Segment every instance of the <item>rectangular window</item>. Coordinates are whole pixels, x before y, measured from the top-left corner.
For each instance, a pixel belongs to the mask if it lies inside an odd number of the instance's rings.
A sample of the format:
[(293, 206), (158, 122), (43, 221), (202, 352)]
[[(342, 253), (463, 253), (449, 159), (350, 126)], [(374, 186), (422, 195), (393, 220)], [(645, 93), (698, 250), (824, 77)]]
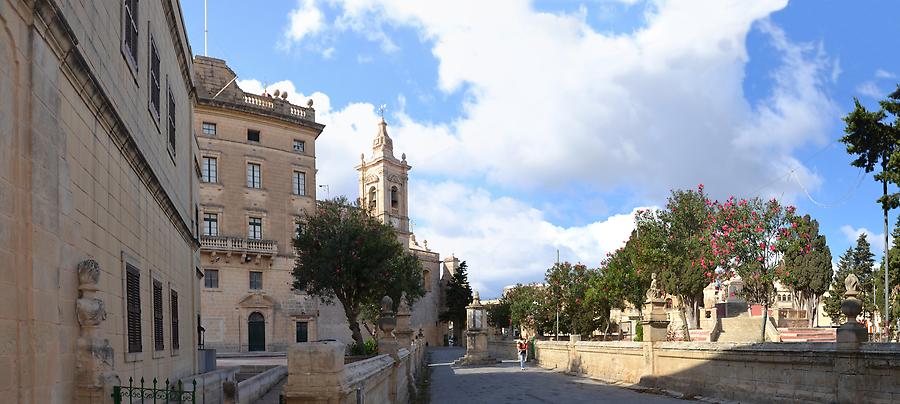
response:
[(213, 213), (204, 213), (204, 235), (211, 236), (218, 236), (218, 215)]
[(122, 35), (123, 36), (122, 43), (123, 51), (131, 64), (133, 69), (137, 70), (138, 65), (137, 61), (138, 53), (138, 0), (124, 0)]
[(178, 295), (176, 291), (170, 289), (170, 308), (171, 324), (172, 328), (171, 330), (172, 334), (171, 338), (172, 344), (172, 349), (176, 350), (179, 349), (179, 328), (178, 305)]
[(175, 124), (176, 120), (176, 115), (174, 95), (171, 89), (171, 86), (168, 86), (168, 130), (169, 146), (174, 156), (176, 152), (176, 128)]
[(299, 343), (304, 342), (308, 342), (308, 322), (302, 321), (297, 321), (296, 324), (296, 342)]
[(294, 141), (293, 139), (293, 151), (301, 153), (305, 152), (305, 141), (295, 139)]
[(126, 295), (128, 353), (142, 352), (141, 327), (141, 310), (140, 287), (140, 273), (138, 269), (130, 264), (126, 264)]
[(207, 288), (215, 289), (219, 288), (219, 272), (220, 271), (216, 270), (209, 269), (205, 271), (204, 280), (204, 287)]
[(161, 282), (154, 280), (153, 283), (153, 307), (154, 349), (158, 351), (164, 349), (163, 318), (163, 309), (162, 286)]
[(149, 73), (150, 111), (154, 114), (154, 118), (158, 121), (160, 114), (160, 59), (155, 40), (151, 34), (150, 39), (150, 66)]
[(254, 163), (248, 163), (247, 168), (247, 187), (252, 188), (261, 188), (261, 168), (260, 164)]
[(262, 222), (261, 218), (249, 217), (248, 239), (257, 240), (262, 239)]
[(302, 196), (306, 194), (305, 189), (306, 191), (306, 178), (304, 172), (294, 171), (292, 178), (292, 182), (293, 194)]
[(256, 271), (249, 271), (249, 276), (250, 290), (262, 290), (262, 272)]
[(202, 122), (202, 133), (206, 135), (216, 136), (216, 130), (217, 128), (215, 123), (206, 122)]
[(260, 131), (251, 129), (248, 129), (247, 134), (247, 138), (248, 142), (258, 143), (260, 140)]
[(217, 158), (214, 157), (202, 156), (201, 179), (202, 181), (208, 183), (217, 183)]

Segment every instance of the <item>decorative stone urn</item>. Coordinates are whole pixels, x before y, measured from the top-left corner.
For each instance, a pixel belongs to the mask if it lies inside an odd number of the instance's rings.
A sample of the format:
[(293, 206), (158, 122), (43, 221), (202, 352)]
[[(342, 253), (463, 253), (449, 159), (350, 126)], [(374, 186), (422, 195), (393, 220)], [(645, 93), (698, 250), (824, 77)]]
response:
[(841, 312), (847, 317), (847, 321), (837, 328), (837, 344), (855, 344), (868, 341), (868, 333), (865, 327), (855, 319), (862, 312), (862, 302), (857, 298), (858, 292), (859, 281), (855, 274), (850, 273), (845, 279), (845, 288), (846, 286), (845, 298), (841, 303)]
[(474, 294), (472, 303), (466, 307), (467, 313), (467, 328), (466, 332), (467, 344), (467, 351), (465, 356), (454, 362), (456, 366), (494, 364), (499, 362), (497, 359), (492, 357), (488, 351), (488, 335), (485, 310), (480, 300), (477, 290)]
[(651, 284), (646, 293), (647, 300), (645, 303), (643, 313), (644, 319), (640, 322), (643, 326), (643, 340), (647, 342), (657, 342), (666, 340), (666, 334), (669, 322), (665, 308), (665, 296), (663, 291), (659, 288), (656, 273), (651, 273)]

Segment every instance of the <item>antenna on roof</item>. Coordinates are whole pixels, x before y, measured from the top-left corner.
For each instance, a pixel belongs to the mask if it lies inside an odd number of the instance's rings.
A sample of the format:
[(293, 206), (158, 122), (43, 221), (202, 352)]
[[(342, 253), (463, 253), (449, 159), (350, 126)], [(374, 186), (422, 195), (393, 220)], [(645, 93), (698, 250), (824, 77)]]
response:
[(207, 0), (204, 0), (204, 56), (208, 56), (208, 51), (207, 38), (208, 34), (207, 17)]

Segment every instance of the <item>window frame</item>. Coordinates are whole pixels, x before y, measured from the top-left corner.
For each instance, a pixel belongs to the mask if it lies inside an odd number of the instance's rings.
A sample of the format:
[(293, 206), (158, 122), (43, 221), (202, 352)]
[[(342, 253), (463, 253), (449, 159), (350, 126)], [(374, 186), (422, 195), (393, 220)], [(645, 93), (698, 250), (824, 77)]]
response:
[[(262, 217), (249, 216), (248, 219), (248, 231), (247, 236), (248, 240), (262, 240), (263, 234), (263, 222)], [(253, 222), (258, 220), (258, 226)], [(254, 231), (255, 226), (259, 231)]]
[[(204, 273), (204, 289), (220, 289), (220, 271), (217, 269), (207, 269)], [(215, 285), (210, 287), (211, 279), (215, 279)], [(215, 276), (211, 276), (213, 273)]]
[[(259, 130), (247, 128), (247, 142), (253, 144), (259, 144), (261, 141), (261, 131)], [(251, 140), (251, 134), (255, 134), (256, 140)]]
[(218, 172), (217, 168), (218, 164), (218, 157), (216, 156), (203, 155), (201, 158), (201, 181), (205, 183), (218, 183)]
[[(214, 122), (202, 121), (201, 124), (201, 133), (208, 136), (217, 136), (217, 124)], [(212, 129), (210, 134), (210, 132), (206, 130), (209, 127)]]
[(152, 327), (153, 333), (153, 351), (157, 353), (165, 350), (164, 306), (162, 293), (162, 282), (157, 279), (152, 279), (152, 293), (153, 317)]
[[(301, 321), (297, 320), (299, 321), (295, 321), (295, 337), (296, 343), (309, 342), (309, 321)], [(302, 328), (305, 328), (305, 337), (303, 341), (301, 341), (300, 334), (299, 332), (301, 327), (300, 326), (301, 323), (306, 325)]]
[[(248, 271), (248, 275), (249, 291), (258, 291), (263, 290), (263, 271)], [(258, 275), (258, 287), (254, 289), (254, 275)]]
[[(262, 164), (257, 162), (247, 162), (247, 179), (246, 184), (247, 188), (256, 189), (262, 189), (261, 172)], [(251, 173), (251, 168), (255, 166), (255, 173)]]
[[(219, 214), (215, 212), (204, 212), (203, 217), (203, 235), (206, 236), (215, 237), (219, 235)], [(210, 230), (215, 230), (214, 234)], [(211, 218), (214, 220), (207, 220)]]
[(307, 196), (306, 189), (307, 185), (306, 180), (306, 172), (298, 170), (293, 170), (292, 175), (292, 194), (295, 196)]
[[(162, 94), (161, 61), (158, 48), (153, 33), (148, 29), (148, 110), (150, 114), (157, 126), (157, 130), (159, 130), (159, 124), (162, 110), (161, 109)], [(154, 73), (154, 53), (155, 52), (156, 70)], [(156, 99), (156, 103), (154, 105), (154, 95)]]
[[(142, 314), (141, 287), (141, 270), (135, 261), (123, 253), (123, 292), (124, 308), (123, 312), (125, 319), (125, 331), (124, 335), (125, 341), (125, 346), (126, 362), (137, 361), (141, 358), (143, 351)], [(129, 287), (130, 280), (131, 275), (135, 277), (136, 284), (133, 289)], [(130, 290), (137, 291), (133, 295)], [(131, 317), (132, 313), (136, 314), (136, 317)]]
[(170, 284), (169, 292), (170, 314), (170, 321), (171, 325), (170, 329), (171, 337), (171, 349), (173, 354), (177, 354), (180, 348), (180, 340), (179, 319), (178, 312), (179, 314), (178, 293), (176, 290), (172, 289)]
[[(303, 140), (297, 139), (293, 139), (292, 148), (292, 150), (296, 153), (305, 153), (305, 141)], [(299, 148), (296, 146), (300, 146)]]
[[(122, 0), (121, 6), (120, 33), (121, 38), (120, 45), (120, 50), (123, 56), (135, 82), (139, 86), (138, 74), (139, 70), (139, 45), (140, 35), (139, 24), (140, 11), (139, 0)], [(132, 40), (128, 39), (130, 31), (126, 31), (128, 27), (132, 28), (134, 33)]]
[(168, 149), (174, 163), (175, 161), (177, 145), (177, 121), (175, 100), (170, 81), (167, 74), (166, 78), (167, 86), (167, 135), (168, 139), (167, 144)]

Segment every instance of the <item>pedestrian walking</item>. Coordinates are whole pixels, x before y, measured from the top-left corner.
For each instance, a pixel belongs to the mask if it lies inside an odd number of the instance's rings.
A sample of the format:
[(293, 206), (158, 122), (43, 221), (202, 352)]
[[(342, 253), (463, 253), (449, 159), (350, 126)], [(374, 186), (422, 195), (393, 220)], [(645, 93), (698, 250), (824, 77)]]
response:
[(525, 370), (525, 364), (527, 352), (528, 344), (526, 339), (524, 335), (516, 341), (518, 354), (520, 365), (521, 370)]

